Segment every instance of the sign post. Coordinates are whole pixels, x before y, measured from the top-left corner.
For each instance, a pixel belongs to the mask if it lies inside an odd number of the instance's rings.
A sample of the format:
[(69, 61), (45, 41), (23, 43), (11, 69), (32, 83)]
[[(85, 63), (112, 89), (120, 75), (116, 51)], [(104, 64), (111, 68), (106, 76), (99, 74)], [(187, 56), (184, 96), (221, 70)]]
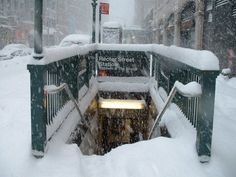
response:
[(96, 39), (95, 34), (96, 36), (95, 32), (95, 28), (96, 24), (95, 26), (96, 22), (96, 12), (97, 0), (92, 0), (92, 4), (91, 2), (93, 10), (93, 17), (92, 32), (92, 43), (93, 43), (97, 42), (94, 40)]
[(99, 8), (99, 43), (101, 43), (101, 16), (102, 14), (107, 15), (109, 15), (109, 3), (102, 3), (101, 1)]

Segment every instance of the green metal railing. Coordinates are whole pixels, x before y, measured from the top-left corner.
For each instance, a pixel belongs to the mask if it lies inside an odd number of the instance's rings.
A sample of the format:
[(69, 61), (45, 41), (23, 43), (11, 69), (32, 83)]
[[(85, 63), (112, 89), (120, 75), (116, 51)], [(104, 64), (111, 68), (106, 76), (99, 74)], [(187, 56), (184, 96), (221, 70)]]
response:
[[(43, 157), (46, 147), (47, 143), (51, 137), (53, 132), (47, 132), (47, 127), (54, 124), (54, 122), (59, 122), (55, 119), (59, 119), (57, 115), (69, 101), (68, 97), (64, 91), (59, 91), (61, 92), (51, 94), (46, 92), (44, 89), (46, 85), (53, 85), (58, 86), (62, 83), (67, 83), (73, 95), (77, 100), (78, 96), (78, 91), (84, 84), (89, 86), (89, 80), (94, 73), (94, 65), (93, 60), (89, 57), (93, 54), (90, 53), (83, 56), (78, 55), (44, 65), (28, 65), (28, 69), (30, 73), (31, 87), (31, 118), (32, 140), (32, 151), (34, 156), (39, 157)], [(84, 71), (82, 74), (78, 74), (83, 70)], [(59, 124), (55, 130), (61, 125)]]
[(158, 82), (158, 87), (162, 87), (169, 93), (174, 84), (177, 80), (185, 84), (194, 81), (198, 82), (202, 88), (202, 96), (198, 98), (187, 98), (177, 93), (174, 99), (174, 103), (176, 103), (186, 117), (197, 130), (197, 137), (196, 144), (197, 152), (201, 162), (205, 162), (208, 161), (211, 154), (212, 131), (213, 127), (214, 108), (215, 94), (215, 90), (216, 78), (220, 72), (217, 70), (201, 70), (193, 67), (172, 59), (153, 53), (153, 57), (155, 72), (155, 78)]
[[(202, 162), (208, 161), (211, 154), (211, 149), (212, 133), (214, 112), (215, 84), (216, 78), (219, 72), (218, 70), (201, 70), (173, 59), (160, 55), (156, 49), (154, 53), (151, 48), (148, 50), (150, 45), (144, 46), (144, 50), (139, 46), (129, 47), (126, 51), (124, 48), (120, 49), (113, 49), (105, 48), (101, 44), (102, 48), (93, 49), (87, 54), (71, 57), (44, 65), (27, 65), (31, 75), (31, 103), (32, 137), (32, 146), (33, 154), (37, 157), (43, 157), (49, 137), (46, 130), (48, 125), (52, 125), (57, 117), (58, 112), (67, 104), (69, 100), (67, 96), (64, 92), (60, 92), (53, 94), (49, 94), (44, 92), (45, 85), (54, 85), (58, 86), (62, 83), (67, 83), (75, 99), (78, 99), (78, 92), (83, 85), (89, 86), (89, 81), (92, 75), (100, 74), (104, 71), (106, 71), (105, 75), (114, 77), (118, 76), (127, 77), (131, 76), (136, 77), (154, 77), (158, 83), (158, 87), (163, 87), (168, 94), (177, 80), (184, 84), (194, 81), (198, 82), (202, 88), (202, 93), (201, 97), (195, 98), (186, 98), (177, 93), (173, 100), (178, 106), (191, 123), (197, 130), (196, 146), (198, 155)], [(136, 47), (143, 50), (136, 50)]]

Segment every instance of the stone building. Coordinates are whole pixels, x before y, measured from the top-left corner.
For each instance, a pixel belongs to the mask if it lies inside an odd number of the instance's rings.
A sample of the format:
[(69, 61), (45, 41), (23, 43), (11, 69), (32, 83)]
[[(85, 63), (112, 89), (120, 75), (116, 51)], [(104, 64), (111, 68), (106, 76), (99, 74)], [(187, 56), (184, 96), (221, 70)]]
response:
[(225, 67), (227, 63), (227, 54), (226, 52), (227, 48), (232, 48), (236, 49), (236, 1), (232, 0), (156, 0), (156, 4), (153, 4), (153, 9), (148, 13), (144, 19), (144, 26), (151, 33), (152, 37), (151, 42), (156, 43), (167, 45), (174, 45), (188, 48), (199, 49), (205, 49), (213, 51), (217, 56), (219, 58), (221, 67)]
[(157, 0), (157, 7), (154, 19), (154, 23), (156, 27), (156, 29), (153, 42), (160, 43), (167, 45), (171, 45), (173, 44), (179, 46), (198, 49), (202, 48), (203, 24), (204, 4), (203, 0), (166, 0), (168, 1), (161, 0)]
[(135, 8), (134, 8), (135, 10), (134, 25), (141, 26), (143, 26), (145, 22), (144, 23), (145, 19), (145, 18), (150, 11), (150, 10), (154, 8), (155, 10), (155, 5), (157, 4), (157, 0), (134, 0), (135, 2)]

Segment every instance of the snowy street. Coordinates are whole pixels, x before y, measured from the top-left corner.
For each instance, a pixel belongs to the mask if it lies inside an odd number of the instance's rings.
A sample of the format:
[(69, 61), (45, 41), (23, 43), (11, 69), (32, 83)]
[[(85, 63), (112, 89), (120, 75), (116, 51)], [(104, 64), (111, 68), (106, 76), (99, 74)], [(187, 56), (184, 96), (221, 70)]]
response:
[(120, 146), (104, 156), (99, 156), (95, 155), (89, 156), (82, 155), (79, 148), (75, 145), (65, 143), (69, 135), (68, 128), (73, 126), (73, 119), (78, 116), (77, 112), (73, 111), (62, 127), (49, 143), (48, 150), (43, 159), (37, 159), (31, 155), (31, 133), (30, 110), (30, 88), (29, 73), (26, 68), (29, 57), (21, 57), (11, 60), (0, 62), (0, 139), (1, 143), (0, 150), (0, 177), (63, 177), (67, 176), (74, 177), (107, 177), (111, 176), (118, 177), (129, 177), (133, 176), (138, 177), (191, 177), (234, 177), (236, 173), (235, 165), (236, 159), (236, 140), (234, 136), (236, 132), (235, 128), (236, 124), (235, 116), (236, 112), (236, 78), (229, 79), (219, 76), (217, 80), (217, 85), (213, 137), (212, 154), (211, 161), (207, 164), (200, 164), (195, 148), (196, 131), (180, 113), (174, 104), (171, 106), (165, 117), (165, 122), (172, 137), (170, 138), (160, 137), (147, 141), (143, 141), (133, 144)]
[(236, 177), (236, 23), (236, 0), (38, 0), (0, 0), (0, 177)]

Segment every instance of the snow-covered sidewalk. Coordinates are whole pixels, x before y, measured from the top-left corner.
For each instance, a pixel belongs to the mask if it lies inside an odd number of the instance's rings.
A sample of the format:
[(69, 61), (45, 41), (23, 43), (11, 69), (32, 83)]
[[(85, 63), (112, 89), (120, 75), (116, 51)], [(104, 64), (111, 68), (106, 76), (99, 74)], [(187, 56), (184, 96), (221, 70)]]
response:
[(1, 143), (0, 148), (0, 177), (63, 177), (67, 176), (74, 177), (90, 177), (94, 176), (99, 177), (129, 177), (133, 176), (138, 177), (191, 177), (234, 177), (236, 173), (234, 166), (236, 161), (236, 141), (234, 137), (236, 133), (236, 121), (235, 117), (236, 111), (236, 78), (228, 80), (218, 76), (217, 83), (217, 87), (212, 150), (212, 157), (209, 164), (203, 164), (199, 163), (195, 148), (195, 131), (188, 121), (181, 115), (175, 105), (171, 105), (170, 109), (167, 113), (165, 121), (172, 136), (172, 138), (159, 137), (149, 141), (144, 141), (129, 145), (120, 146), (104, 156), (86, 156), (82, 155), (77, 145), (69, 145), (65, 143), (69, 133), (67, 131), (69, 127), (73, 126), (73, 119), (78, 116), (76, 111), (73, 111), (60, 130), (49, 144), (49, 148), (44, 158), (40, 159), (35, 159), (31, 154), (31, 142), (30, 101), (30, 94), (29, 73), (26, 68), (27, 58), (17, 58), (13, 60), (0, 62), (0, 139)]

